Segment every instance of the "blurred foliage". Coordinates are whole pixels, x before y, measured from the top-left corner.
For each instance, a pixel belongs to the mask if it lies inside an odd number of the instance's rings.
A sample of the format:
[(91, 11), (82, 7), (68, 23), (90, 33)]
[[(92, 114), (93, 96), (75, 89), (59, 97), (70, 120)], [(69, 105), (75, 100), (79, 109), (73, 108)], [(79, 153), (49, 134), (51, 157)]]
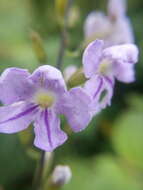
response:
[[(137, 79), (135, 83), (128, 85), (117, 83), (113, 100), (112, 105), (96, 117), (85, 131), (77, 134), (72, 134), (66, 144), (56, 150), (54, 163), (68, 164), (72, 167), (73, 177), (71, 183), (67, 184), (64, 189), (68, 190), (77, 189), (88, 190), (86, 189), (107, 190), (139, 190), (143, 189), (143, 155), (142, 151), (143, 141), (143, 76), (143, 55), (141, 51), (140, 56), (140, 60), (136, 67)], [(20, 67), (29, 69), (31, 71), (35, 69), (39, 64), (32, 46), (32, 42), (30, 38), (30, 34), (31, 30), (38, 32), (43, 40), (43, 45), (47, 54), (47, 64), (55, 65), (59, 46), (59, 35), (60, 29), (58, 24), (53, 0), (27, 0), (23, 1), (17, 0), (1, 0), (0, 5), (0, 72), (9, 67)], [(31, 183), (36, 163), (34, 158), (35, 153), (28, 149), (28, 155), (25, 148), (31, 146), (31, 141), (28, 140), (28, 145), (26, 144), (29, 137), (28, 130), (20, 134), (21, 138), (17, 135), (10, 135), (0, 134), (0, 185), (6, 190), (26, 190), (31, 189)], [(77, 49), (82, 44), (83, 38), (83, 26), (84, 20), (89, 12), (96, 9), (106, 10), (106, 0), (90, 0), (90, 4), (88, 0), (75, 0), (76, 10), (80, 16), (76, 17), (78, 23), (69, 28), (69, 53), (65, 56), (64, 63), (64, 67), (71, 64), (81, 65), (81, 57), (76, 56), (72, 56)], [(143, 39), (142, 35), (143, 31), (142, 20), (143, 14), (142, 10), (143, 6), (143, 1), (139, 0), (128, 0), (128, 13), (133, 24), (137, 44), (142, 51), (143, 47)], [(19, 142), (23, 142), (24, 146)], [(65, 126), (65, 121), (62, 122)]]

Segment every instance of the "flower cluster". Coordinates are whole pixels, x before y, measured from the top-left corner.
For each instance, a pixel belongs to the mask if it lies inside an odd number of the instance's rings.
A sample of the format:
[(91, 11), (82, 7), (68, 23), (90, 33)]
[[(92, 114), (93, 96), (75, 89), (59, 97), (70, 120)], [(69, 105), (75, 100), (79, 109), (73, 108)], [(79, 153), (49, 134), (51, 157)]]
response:
[(90, 42), (97, 39), (103, 39), (105, 42), (105, 47), (112, 46), (110, 45), (115, 45), (129, 43), (134, 43), (134, 37), (131, 24), (129, 19), (126, 15), (126, 5), (125, 0), (108, 0), (107, 16), (104, 13), (97, 11), (90, 12), (85, 21), (84, 28), (84, 34), (86, 43)]
[(66, 141), (67, 135), (60, 127), (60, 122), (59, 115), (61, 114), (65, 115), (69, 124), (74, 132), (78, 132), (86, 128), (94, 115), (110, 104), (114, 89), (115, 79), (127, 83), (133, 82), (135, 78), (134, 75), (134, 65), (138, 59), (138, 50), (136, 46), (132, 44), (114, 46), (104, 49), (104, 42), (101, 40), (96, 40), (90, 44), (85, 50), (83, 56), (83, 65), (85, 76), (88, 79), (82, 87), (77, 87), (67, 90), (67, 88), (63, 77), (60, 71), (54, 67), (47, 65), (42, 66), (37, 69), (31, 74), (26, 70), (17, 68), (7, 68), (2, 74), (0, 78), (0, 100), (5, 106), (0, 107), (0, 133), (13, 133), (21, 131), (27, 128), (32, 122), (34, 126), (35, 138), (34, 145), (46, 151), (52, 151)]

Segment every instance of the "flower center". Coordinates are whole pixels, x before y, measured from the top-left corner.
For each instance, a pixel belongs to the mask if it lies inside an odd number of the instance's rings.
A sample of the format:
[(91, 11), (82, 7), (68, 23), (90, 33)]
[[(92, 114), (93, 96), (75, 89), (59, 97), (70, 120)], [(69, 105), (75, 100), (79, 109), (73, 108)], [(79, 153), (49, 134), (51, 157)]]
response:
[(112, 69), (112, 65), (110, 61), (106, 59), (103, 59), (100, 65), (99, 66), (98, 72), (102, 74), (106, 74), (106, 75), (111, 73)]
[(53, 93), (49, 92), (40, 92), (36, 94), (35, 98), (35, 102), (41, 106), (39, 107), (46, 108), (51, 107), (55, 102), (55, 97)]

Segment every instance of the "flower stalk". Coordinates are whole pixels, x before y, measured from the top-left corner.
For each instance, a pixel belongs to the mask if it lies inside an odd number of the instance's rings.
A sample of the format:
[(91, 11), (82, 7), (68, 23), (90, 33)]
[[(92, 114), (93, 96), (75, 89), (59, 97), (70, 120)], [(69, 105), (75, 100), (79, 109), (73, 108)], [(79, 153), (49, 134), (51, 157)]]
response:
[(45, 151), (42, 151), (41, 154), (40, 161), (39, 159), (38, 167), (37, 167), (33, 182), (33, 188), (31, 189), (36, 190), (43, 190), (41, 189), (42, 183), (42, 179), (44, 166), (45, 158)]
[(72, 8), (73, 0), (68, 0), (66, 5), (64, 17), (64, 21), (62, 26), (61, 37), (60, 41), (60, 45), (57, 61), (57, 68), (60, 69), (61, 69), (62, 64), (63, 62), (63, 58), (65, 54), (65, 50), (67, 46), (68, 37), (67, 33), (68, 23), (70, 14), (69, 14), (70, 12), (71, 6)]

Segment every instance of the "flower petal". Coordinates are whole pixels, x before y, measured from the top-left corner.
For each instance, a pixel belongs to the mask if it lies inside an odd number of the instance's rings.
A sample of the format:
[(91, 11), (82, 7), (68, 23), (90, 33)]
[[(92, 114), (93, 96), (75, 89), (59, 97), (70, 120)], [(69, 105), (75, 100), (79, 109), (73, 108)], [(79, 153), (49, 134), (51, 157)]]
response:
[(135, 80), (135, 75), (134, 64), (130, 64), (121, 63), (117, 64), (114, 66), (114, 70), (115, 76), (117, 79), (118, 80), (122, 82), (129, 83), (134, 82)]
[(2, 74), (0, 78), (0, 100), (5, 104), (11, 104), (15, 102), (27, 99), (30, 95), (32, 90), (31, 85), (28, 80), (29, 75), (30, 75), (27, 70), (16, 68), (8, 68), (10, 69), (6, 69)]
[(69, 92), (68, 91), (65, 95), (60, 101), (60, 106), (59, 104), (61, 114), (64, 114), (66, 117), (70, 125), (74, 132), (78, 132), (86, 128), (88, 125), (91, 119), (91, 107), (90, 109), (91, 102), (91, 98), (85, 91), (85, 90), (80, 87), (79, 87), (71, 89)]
[(133, 44), (125, 44), (123, 45), (113, 46), (105, 49), (103, 52), (103, 57), (108, 59), (112, 61), (112, 62), (116, 64), (117, 63), (128, 63), (133, 64), (137, 63), (138, 59), (138, 56), (139, 52), (137, 46)]
[(104, 39), (110, 34), (111, 30), (111, 23), (107, 16), (105, 16), (102, 12), (92, 11), (93, 12), (89, 13), (85, 21), (84, 28), (84, 35), (87, 42), (90, 41), (92, 41), (98, 39)]
[(107, 107), (105, 106), (109, 106), (111, 105), (111, 101), (113, 96), (114, 90), (114, 79), (106, 76), (103, 77), (104, 82), (104, 86), (102, 92), (104, 94), (101, 94), (101, 96), (104, 95), (102, 96), (104, 97), (100, 97), (100, 102), (102, 110), (103, 109)]
[(103, 87), (103, 81), (102, 77), (99, 76), (99, 75), (95, 75), (92, 77), (85, 83), (84, 88), (89, 95), (93, 98), (95, 99), (99, 99), (99, 97)]
[(102, 108), (103, 110), (106, 106), (111, 104), (111, 99), (113, 95), (114, 81), (114, 79), (112, 79), (106, 76), (101, 76), (95, 75), (89, 80), (85, 83), (85, 87), (84, 87), (87, 93), (88, 92), (90, 96), (91, 94), (92, 100), (92, 109), (93, 115), (94, 115), (101, 111)]
[(31, 104), (27, 104), (24, 102), (20, 102), (7, 106), (0, 107), (0, 132), (3, 133), (13, 133), (18, 132), (27, 128), (32, 121), (34, 120), (35, 114), (37, 111), (37, 106)]
[(90, 43), (86, 49), (85, 50), (83, 56), (83, 62), (84, 72), (86, 77), (89, 78), (93, 75), (94, 75), (97, 70), (100, 63), (100, 60), (104, 44), (105, 43), (101, 40), (95, 40), (94, 42)]
[(40, 113), (34, 124), (35, 128), (34, 127), (35, 134), (35, 138), (34, 142), (35, 146), (43, 150), (50, 152), (54, 150), (57, 147), (61, 145), (67, 140), (67, 136), (60, 128), (60, 121), (59, 119), (53, 110), (50, 110), (46, 109)]
[(125, 15), (126, 11), (126, 1), (124, 0), (109, 0), (108, 3), (108, 14), (110, 18), (111, 16), (111, 19), (117, 19)]
[(117, 20), (117, 21), (112, 24), (112, 30), (111, 34), (110, 34), (105, 42), (105, 46), (108, 47), (115, 45), (125, 44), (130, 43), (134, 43), (134, 36), (132, 26), (129, 19), (126, 17), (122, 17)]
[(65, 82), (61, 73), (60, 70), (59, 70), (52, 66), (47, 65), (43, 65), (45, 66), (42, 66), (35, 70), (33, 74), (30, 77), (30, 78), (37, 87), (40, 88), (48, 89), (56, 92), (59, 93), (65, 92), (66, 88)]

